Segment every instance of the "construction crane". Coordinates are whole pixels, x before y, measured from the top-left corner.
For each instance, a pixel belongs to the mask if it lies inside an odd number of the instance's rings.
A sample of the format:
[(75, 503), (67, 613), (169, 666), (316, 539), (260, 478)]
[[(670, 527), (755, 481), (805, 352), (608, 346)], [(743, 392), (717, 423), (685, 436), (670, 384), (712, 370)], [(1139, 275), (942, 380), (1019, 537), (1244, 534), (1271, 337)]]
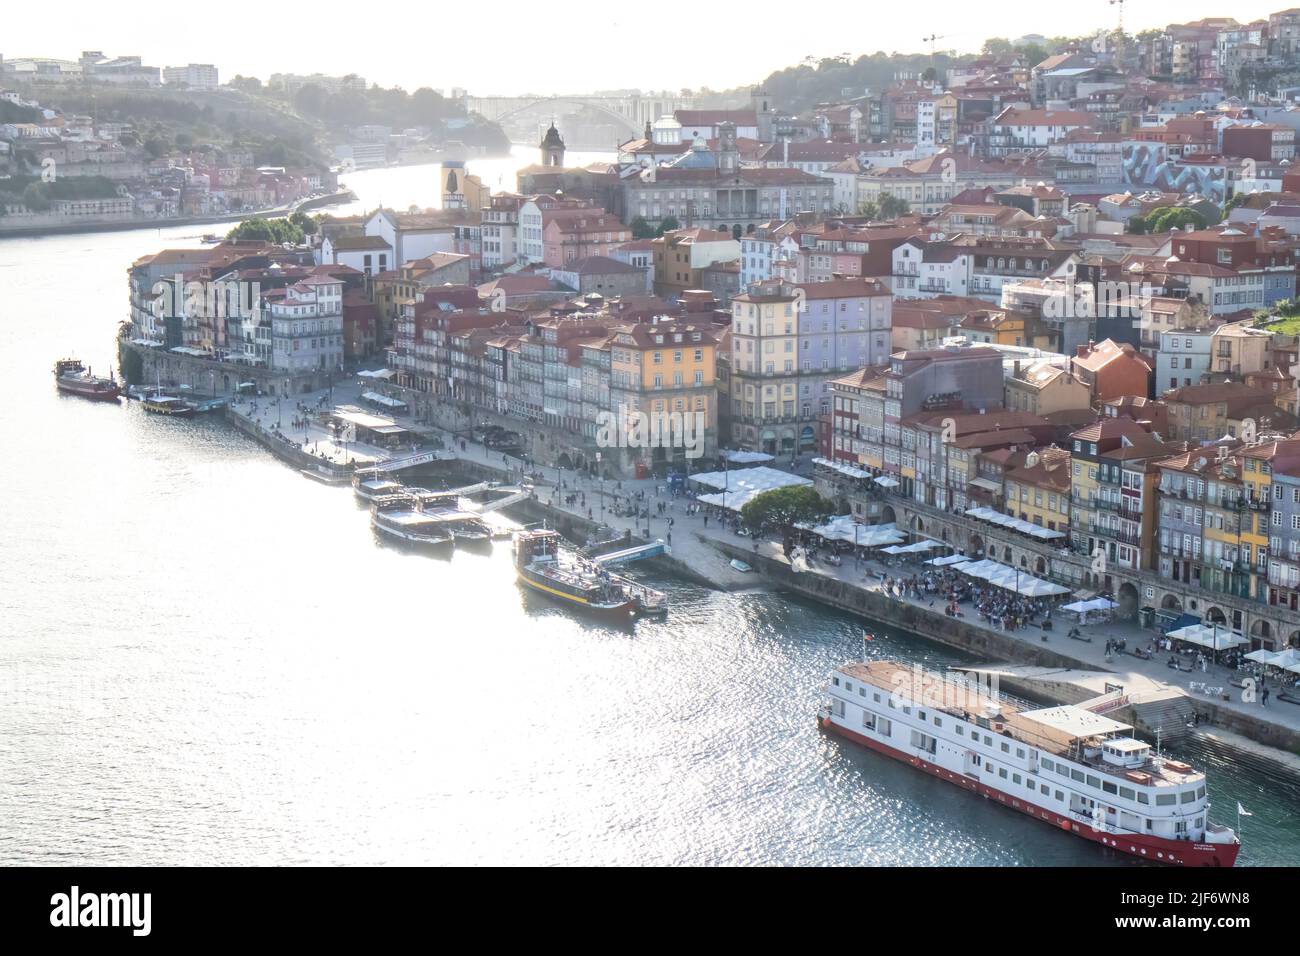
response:
[(934, 66), (934, 63), (936, 54), (935, 41), (942, 39), (946, 39), (949, 37), (945, 35), (944, 36), (932, 34), (930, 36), (921, 38), (923, 42), (928, 42), (931, 47), (931, 65)]
[(1116, 41), (1116, 54), (1115, 61), (1121, 70), (1123, 69), (1124, 40), (1123, 11), (1125, 0), (1107, 0), (1110, 5), (1117, 6), (1118, 10), (1118, 29)]

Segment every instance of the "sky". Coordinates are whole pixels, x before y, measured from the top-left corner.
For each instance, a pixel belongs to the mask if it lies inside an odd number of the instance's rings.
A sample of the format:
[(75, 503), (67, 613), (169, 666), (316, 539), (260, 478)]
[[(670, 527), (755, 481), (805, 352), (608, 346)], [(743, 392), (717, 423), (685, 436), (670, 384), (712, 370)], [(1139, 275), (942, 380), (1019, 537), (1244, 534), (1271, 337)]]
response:
[[(673, 90), (708, 87), (717, 90), (753, 83), (808, 56), (927, 51), (926, 33), (945, 31), (935, 47), (974, 53), (989, 36), (1080, 35), (1117, 24), (1116, 7), (1105, 0), (1060, 5), (1034, 0), (1006, 0), (995, 5), (959, 0), (928, 0), (922, 16), (888, 17), (891, 5), (851, 0), (826, 0), (803, 8), (769, 0), (665, 6), (621, 4), (607, 0), (572, 0), (540, 5), (533, 0), (490, 0), (482, 5), (394, 1), (372, 7), (322, 0), (309, 5), (246, 0), (226, 0), (217, 7), (166, 0), (65, 0), (55, 8), (18, 2), (5, 10), (0, 55), (76, 58), (82, 50), (100, 50), (109, 55), (140, 54), (148, 66), (215, 63), (223, 81), (238, 73), (266, 79), (273, 72), (357, 74), (383, 86), (465, 88), (472, 94), (575, 93), (607, 89)], [(1124, 12), (1127, 32), (1212, 16), (1232, 16), (1245, 23), (1288, 7), (1280, 2), (1183, 0), (1176, 8), (1150, 0), (1126, 0)], [(657, 20), (646, 11), (663, 11)]]

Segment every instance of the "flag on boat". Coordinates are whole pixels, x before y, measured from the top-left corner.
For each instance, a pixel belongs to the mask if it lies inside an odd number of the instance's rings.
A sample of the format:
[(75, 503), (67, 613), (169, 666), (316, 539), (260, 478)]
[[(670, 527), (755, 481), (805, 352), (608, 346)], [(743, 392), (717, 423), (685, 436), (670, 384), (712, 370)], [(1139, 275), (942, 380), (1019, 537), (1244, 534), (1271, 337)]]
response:
[(1239, 800), (1238, 803), (1238, 809), (1237, 811), (1239, 816), (1247, 816), (1254, 815), (1250, 812), (1245, 810)]
[(863, 634), (863, 639), (866, 641), (871, 641), (874, 639), (874, 635), (868, 632), (864, 631)]

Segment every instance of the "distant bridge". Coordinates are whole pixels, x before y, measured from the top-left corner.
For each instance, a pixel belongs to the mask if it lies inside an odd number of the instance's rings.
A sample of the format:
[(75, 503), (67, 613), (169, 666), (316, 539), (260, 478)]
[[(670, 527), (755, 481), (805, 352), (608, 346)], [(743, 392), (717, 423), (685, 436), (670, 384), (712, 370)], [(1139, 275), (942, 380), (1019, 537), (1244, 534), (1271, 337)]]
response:
[(647, 122), (651, 123), (679, 109), (688, 109), (692, 107), (691, 99), (670, 93), (647, 93), (622, 96), (594, 95), (568, 95), (493, 97), (467, 97), (467, 108), (494, 122), (506, 122), (533, 113), (541, 115), (554, 114), (560, 106), (589, 109), (615, 121), (630, 139), (641, 135)]

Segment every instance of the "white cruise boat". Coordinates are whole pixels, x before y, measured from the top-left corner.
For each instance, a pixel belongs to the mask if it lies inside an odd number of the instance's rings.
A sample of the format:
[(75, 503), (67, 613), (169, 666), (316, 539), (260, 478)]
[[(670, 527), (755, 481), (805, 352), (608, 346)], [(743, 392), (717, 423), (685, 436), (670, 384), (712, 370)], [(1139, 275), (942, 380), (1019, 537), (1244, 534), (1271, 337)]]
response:
[(1131, 726), (1078, 706), (1032, 708), (997, 693), (966, 675), (933, 673), (918, 666), (888, 660), (846, 664), (833, 672), (819, 717), (820, 727), (1065, 831), (1121, 852), (1157, 862), (1188, 866), (1233, 866), (1241, 845), (1232, 828), (1209, 823), (1205, 775), (1185, 763), (1153, 754), (1150, 745), (1131, 736)]

